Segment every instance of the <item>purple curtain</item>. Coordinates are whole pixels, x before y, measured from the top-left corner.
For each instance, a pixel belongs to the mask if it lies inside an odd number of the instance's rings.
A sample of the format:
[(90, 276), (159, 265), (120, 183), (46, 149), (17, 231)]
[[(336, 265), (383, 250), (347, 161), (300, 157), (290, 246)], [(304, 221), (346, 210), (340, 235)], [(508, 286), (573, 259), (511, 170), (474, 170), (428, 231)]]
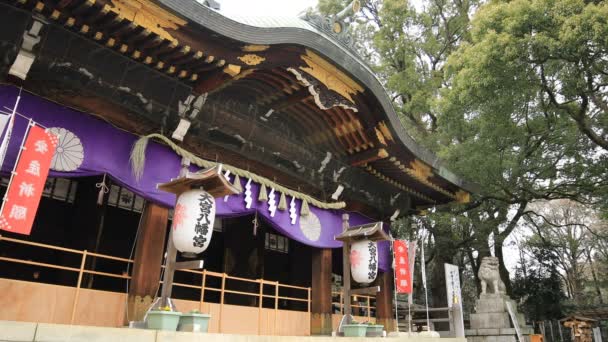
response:
[[(152, 141), (148, 145), (146, 153), (146, 163), (142, 179), (137, 182), (131, 171), (129, 160), (131, 149), (138, 137), (120, 129), (98, 118), (57, 104), (23, 91), (17, 112), (48, 128), (57, 127), (69, 130), (79, 138), (84, 149), (84, 161), (75, 171), (67, 172), (50, 171), (50, 177), (75, 177), (108, 174), (119, 184), (148, 200), (173, 208), (176, 196), (155, 189), (158, 183), (163, 183), (177, 176), (179, 172), (181, 158), (168, 147)], [(250, 209), (245, 208), (244, 194), (230, 196), (226, 202), (223, 197), (216, 199), (216, 216), (221, 217), (234, 217), (257, 213), (275, 229), (290, 238), (310, 246), (321, 248), (338, 248), (342, 246), (341, 242), (334, 240), (334, 236), (342, 231), (342, 215), (346, 211), (320, 209), (310, 205), (311, 214), (304, 218), (300, 217), (301, 200), (295, 200), (297, 217), (296, 223), (291, 224), (289, 205), (291, 198), (287, 196), (288, 210), (282, 211), (277, 209), (273, 218), (270, 214), (267, 202), (257, 202), (260, 188), (258, 183), (251, 182), (253, 203)], [(21, 117), (17, 117), (9, 147), (2, 170), (6, 174), (12, 171), (28, 120)], [(4, 85), (0, 87), (0, 109), (11, 112), (20, 89)], [(380, 242), (379, 247), (379, 267), (383, 272), (390, 269), (390, 254), (388, 242)], [(369, 223), (370, 219), (358, 213), (350, 212), (350, 225)], [(280, 193), (276, 192), (275, 199), (278, 204)], [(247, 179), (240, 179), (244, 189)]]

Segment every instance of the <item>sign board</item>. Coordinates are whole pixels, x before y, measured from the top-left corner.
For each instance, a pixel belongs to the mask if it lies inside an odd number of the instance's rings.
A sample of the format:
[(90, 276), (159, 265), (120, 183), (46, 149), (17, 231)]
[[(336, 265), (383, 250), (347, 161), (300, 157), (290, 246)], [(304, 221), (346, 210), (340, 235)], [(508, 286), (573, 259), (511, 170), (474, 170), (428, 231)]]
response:
[[(409, 248), (408, 253), (409, 257), (410, 273), (412, 276), (412, 286), (413, 286), (414, 277), (413, 276), (415, 268), (415, 263), (416, 251), (417, 247), (416, 240), (413, 240), (408, 243)], [(408, 305), (412, 305), (413, 303), (413, 288), (412, 288), (412, 292), (408, 294)]]
[(593, 327), (594, 341), (595, 342), (602, 342), (602, 339), (600, 327), (595, 327), (594, 329)]
[(451, 308), (454, 304), (458, 304), (461, 309), (457, 311), (459, 311), (460, 319), (456, 320), (461, 324), (460, 331), (464, 332), (464, 322), (462, 306), (462, 298), (461, 285), (459, 275), (459, 270), (458, 266), (446, 263), (444, 266), (446, 282), (446, 287), (448, 302), (448, 307)]
[(41, 127), (30, 123), (30, 127), (16, 163), (0, 213), (0, 229), (29, 236), (38, 207), (58, 140), (57, 136)]
[(394, 257), (395, 265), (394, 269), (395, 271), (395, 275), (396, 287), (397, 293), (412, 293), (412, 279), (409, 259), (407, 242), (404, 240), (394, 240), (393, 245)]

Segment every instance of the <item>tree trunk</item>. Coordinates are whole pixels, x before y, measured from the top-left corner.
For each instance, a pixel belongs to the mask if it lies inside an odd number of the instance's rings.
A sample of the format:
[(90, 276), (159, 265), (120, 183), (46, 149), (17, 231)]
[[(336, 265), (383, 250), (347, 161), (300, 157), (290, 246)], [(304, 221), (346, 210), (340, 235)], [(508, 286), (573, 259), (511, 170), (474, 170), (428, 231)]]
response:
[(512, 287), (508, 271), (505, 266), (504, 261), (503, 249), (502, 249), (504, 241), (501, 239), (496, 239), (494, 247), (495, 256), (499, 259), (499, 272), (501, 279), (505, 285), (506, 293), (511, 296), (512, 293)]
[(592, 277), (594, 282), (594, 286), (596, 290), (599, 299), (599, 303), (603, 305), (603, 301), (602, 294), (600, 288), (598, 279), (596, 273), (595, 268), (594, 268), (590, 252), (587, 248), (586, 252), (587, 258), (591, 269)]

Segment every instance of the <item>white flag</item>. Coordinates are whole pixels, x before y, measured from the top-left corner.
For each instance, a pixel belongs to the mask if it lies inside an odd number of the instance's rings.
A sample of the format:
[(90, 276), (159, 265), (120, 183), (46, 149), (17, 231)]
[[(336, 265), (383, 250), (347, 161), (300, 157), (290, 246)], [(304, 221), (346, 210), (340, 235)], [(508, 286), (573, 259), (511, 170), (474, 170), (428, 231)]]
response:
[(0, 136), (6, 129), (6, 132), (0, 145), (0, 168), (2, 167), (7, 151), (14, 123), (14, 119), (15, 115), (14, 114), (10, 115), (0, 115)]
[(420, 260), (421, 266), (421, 270), (423, 286), (426, 290), (427, 286), (426, 282), (425, 263), (424, 244), (424, 241), (421, 241), (421, 262)]
[[(410, 266), (410, 273), (412, 277), (411, 281), (414, 282), (415, 276), (414, 278), (415, 270), (414, 272), (415, 265), (415, 261), (417, 245), (416, 239), (408, 243), (408, 254)], [(412, 286), (412, 291), (408, 296), (408, 301), (409, 305), (413, 304), (413, 295), (414, 289)]]
[(4, 159), (6, 155), (14, 123), (16, 113), (21, 97), (21, 89), (17, 96), (15, 104), (12, 111), (12, 115), (2, 115), (2, 118), (0, 118), (0, 134), (4, 132), (8, 121), (8, 127), (2, 141), (0, 145), (0, 170), (3, 165)]

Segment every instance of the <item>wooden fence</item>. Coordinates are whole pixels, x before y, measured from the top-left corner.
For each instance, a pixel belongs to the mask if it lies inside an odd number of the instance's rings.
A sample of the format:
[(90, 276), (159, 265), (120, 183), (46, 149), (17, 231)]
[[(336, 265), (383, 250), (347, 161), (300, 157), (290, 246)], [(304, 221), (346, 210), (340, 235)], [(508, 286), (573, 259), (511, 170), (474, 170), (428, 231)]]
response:
[[(197, 309), (203, 312), (213, 312), (210, 332), (250, 333), (277, 335), (286, 332), (286, 327), (290, 327), (289, 335), (310, 335), (311, 288), (289, 285), (262, 279), (248, 279), (205, 270), (177, 270), (183, 272), (198, 274), (203, 278), (201, 284), (190, 284), (174, 282), (174, 286), (195, 289), (200, 291), (199, 301), (175, 300), (184, 309)], [(41, 248), (80, 256), (80, 267), (73, 267), (23, 259), (0, 256), (0, 261), (36, 266), (77, 273), (78, 277), (74, 287), (40, 284), (27, 282), (9, 281), (0, 284), (0, 290), (16, 292), (18, 286), (43, 293), (42, 297), (54, 292), (61, 304), (56, 310), (61, 311), (50, 316), (59, 317), (54, 321), (44, 320), (53, 323), (88, 324), (95, 325), (93, 318), (83, 321), (83, 310), (93, 302), (96, 297), (103, 298), (116, 307), (99, 310), (96, 315), (108, 315), (101, 325), (112, 325), (119, 326), (124, 318), (126, 294), (122, 293), (92, 290), (81, 287), (85, 274), (129, 280), (131, 276), (123, 272), (119, 274), (87, 269), (87, 260), (92, 257), (130, 264), (134, 260), (97, 253), (0, 236), (0, 242), (5, 242)], [(257, 308), (225, 304), (225, 294), (232, 294), (257, 298)], [(374, 297), (359, 295), (352, 298), (356, 300), (364, 298), (365, 305), (353, 304), (353, 311), (362, 308), (366, 314), (357, 318), (373, 321), (372, 310), (375, 310)], [(258, 290), (254, 292), (239, 291), (225, 287), (227, 279), (255, 284)], [(279, 310), (279, 300), (299, 302), (305, 303), (307, 310), (303, 312), (284, 310)], [(13, 312), (19, 311), (21, 320), (36, 321), (40, 316), (35, 313), (24, 312), (37, 310), (34, 302), (27, 308), (14, 308)], [(252, 320), (252, 316), (257, 316), (256, 324), (249, 323), (249, 328), (245, 331), (235, 331), (230, 328), (235, 321)], [(203, 302), (207, 291), (219, 293), (219, 304)], [(281, 289), (292, 289), (303, 294), (300, 298), (280, 295)], [(18, 301), (11, 301), (7, 291), (4, 300), (0, 300), (0, 305), (16, 306)], [(339, 296), (339, 302), (331, 303), (340, 307), (340, 315), (344, 311), (342, 293), (335, 292), (331, 294)], [(274, 308), (263, 308), (264, 299), (271, 299), (274, 303)], [(209, 285), (211, 278), (220, 279), (220, 287), (214, 287)], [(8, 308), (4, 306), (6, 317), (0, 315), (0, 319), (11, 319)], [(85, 291), (83, 305), (79, 304)], [(258, 331), (252, 331), (256, 325)], [(67, 319), (66, 310), (70, 313)], [(28, 303), (27, 297), (22, 299)], [(70, 303), (65, 302), (69, 297)], [(268, 291), (269, 287), (275, 291)]]

